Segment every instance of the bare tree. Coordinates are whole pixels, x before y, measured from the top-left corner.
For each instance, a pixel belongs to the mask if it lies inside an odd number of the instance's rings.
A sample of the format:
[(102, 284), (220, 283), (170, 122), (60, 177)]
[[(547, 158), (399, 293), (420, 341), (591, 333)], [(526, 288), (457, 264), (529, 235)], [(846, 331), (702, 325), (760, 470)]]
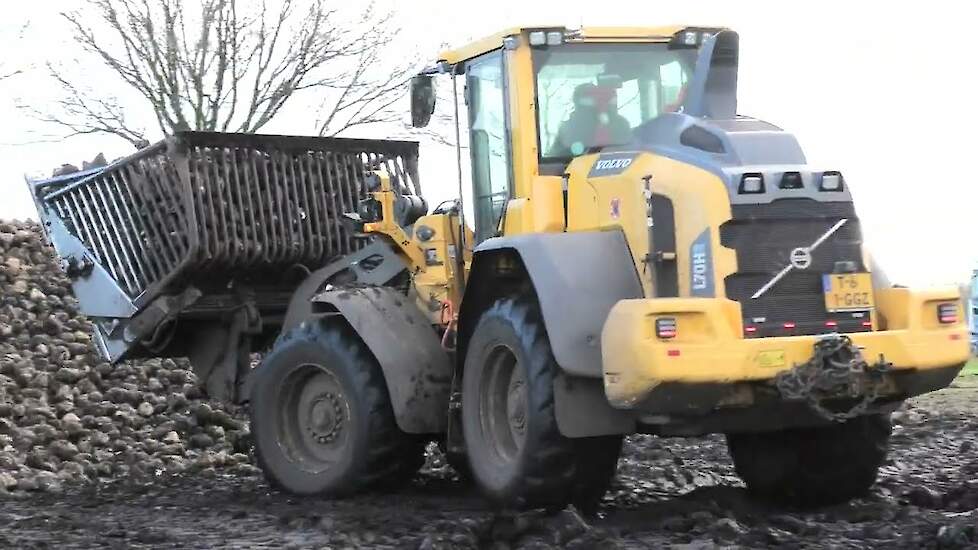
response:
[[(234, 0), (86, 0), (87, 8), (63, 14), (73, 30), (74, 40), (90, 58), (95, 58), (137, 94), (136, 105), (151, 111), (161, 132), (168, 133), (185, 129), (248, 132), (260, 131), (302, 93), (316, 111), (315, 132), (332, 136), (358, 126), (395, 121), (403, 115), (393, 108), (406, 90), (405, 82), (417, 67), (417, 60), (392, 51), (396, 30), (390, 14), (379, 14), (372, 4), (352, 5), (359, 13), (346, 15), (338, 0), (262, 0), (247, 3)], [(54, 111), (34, 111), (39, 118), (66, 128), (70, 134), (109, 133), (138, 144), (151, 132), (133, 122), (133, 106), (106, 92), (112, 86), (91, 87), (84, 75), (73, 77), (64, 65), (50, 64), (47, 71), (64, 93)]]

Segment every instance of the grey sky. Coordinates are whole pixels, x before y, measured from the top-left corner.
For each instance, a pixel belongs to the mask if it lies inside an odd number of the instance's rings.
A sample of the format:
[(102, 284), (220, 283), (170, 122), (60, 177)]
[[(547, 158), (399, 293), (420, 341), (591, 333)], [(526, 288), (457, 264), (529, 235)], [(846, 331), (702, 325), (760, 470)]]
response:
[[(647, 25), (678, 23), (729, 26), (741, 33), (740, 113), (768, 120), (796, 134), (813, 166), (843, 171), (852, 189), (870, 248), (894, 280), (908, 284), (941, 284), (966, 280), (978, 262), (978, 248), (973, 241), (976, 178), (970, 164), (978, 118), (978, 72), (974, 68), (973, 10), (968, 3), (943, 0), (927, 2), (731, 2), (727, 1), (641, 2), (516, 1), (466, 2), (443, 0), (402, 0), (397, 3), (405, 38), (428, 49), (439, 42), (457, 43), (507, 27), (526, 24)], [(0, 83), (0, 175), (3, 179), (0, 218), (31, 217), (33, 209), (22, 182), (24, 173), (47, 174), (64, 160), (79, 164), (102, 150), (110, 159), (131, 152), (129, 145), (112, 137), (81, 137), (62, 142), (34, 143), (46, 130), (14, 108), (15, 98), (38, 105), (50, 100), (53, 94), (37, 71)], [(4, 38), (2, 63), (38, 64), (46, 59), (70, 59), (75, 53), (63, 39), (64, 27), (56, 13), (80, 4), (74, 0), (49, 0), (35, 3), (7, 2), (0, 33)], [(452, 149), (426, 142), (422, 146), (422, 181), (431, 203), (456, 195)], [(295, 109), (269, 129), (279, 133), (309, 133), (308, 114)], [(111, 76), (92, 70), (92, 85), (117, 87)], [(15, 30), (29, 18), (32, 24), (24, 38), (14, 41)], [(374, 129), (372, 137), (385, 137), (381, 129)]]

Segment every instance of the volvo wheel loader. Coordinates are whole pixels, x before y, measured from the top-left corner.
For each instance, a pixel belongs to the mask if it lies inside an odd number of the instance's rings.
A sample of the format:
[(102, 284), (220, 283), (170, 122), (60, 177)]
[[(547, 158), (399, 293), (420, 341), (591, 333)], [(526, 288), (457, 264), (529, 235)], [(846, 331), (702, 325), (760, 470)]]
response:
[[(803, 506), (836, 502), (867, 492), (886, 456), (890, 414), (904, 399), (947, 386), (968, 358), (968, 335), (957, 289), (917, 290), (890, 285), (865, 250), (848, 182), (839, 171), (811, 168), (794, 136), (770, 123), (737, 114), (738, 36), (730, 30), (704, 27), (596, 28), (513, 28), (445, 54), (410, 82), (412, 122), (423, 127), (433, 114), (436, 80), (455, 91), (456, 131), (467, 131), (471, 173), (471, 210), (454, 200), (429, 211), (418, 183), (417, 144), (409, 142), (184, 132), (103, 168), (30, 183), (41, 219), (83, 310), (94, 321), (99, 352), (109, 361), (162, 356), (188, 357), (208, 394), (249, 405), (257, 458), (271, 483), (294, 493), (339, 496), (405, 481), (422, 465), (426, 445), (434, 440), (494, 503), (506, 507), (595, 506), (610, 484), (625, 435), (691, 436), (724, 433), (737, 471), (753, 495)], [(445, 165), (439, 184), (453, 186), (457, 167)]]

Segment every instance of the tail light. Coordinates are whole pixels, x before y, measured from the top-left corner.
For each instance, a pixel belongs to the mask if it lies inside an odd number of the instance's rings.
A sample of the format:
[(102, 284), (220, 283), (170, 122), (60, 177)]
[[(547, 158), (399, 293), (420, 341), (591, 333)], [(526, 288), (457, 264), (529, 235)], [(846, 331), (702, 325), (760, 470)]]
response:
[(785, 172), (782, 177), (779, 183), (779, 188), (784, 189), (801, 189), (803, 186), (803, 181), (800, 172)]
[(840, 172), (830, 171), (823, 173), (819, 187), (820, 191), (839, 192), (844, 191), (844, 180)]
[(763, 175), (759, 173), (750, 173), (742, 175), (738, 190), (739, 194), (757, 194), (765, 192), (765, 188)]
[(939, 322), (943, 324), (953, 324), (958, 322), (958, 308), (957, 303), (944, 303), (939, 305), (937, 310)]
[(656, 336), (661, 339), (671, 339), (677, 337), (677, 324), (675, 318), (667, 317), (659, 318), (655, 321)]

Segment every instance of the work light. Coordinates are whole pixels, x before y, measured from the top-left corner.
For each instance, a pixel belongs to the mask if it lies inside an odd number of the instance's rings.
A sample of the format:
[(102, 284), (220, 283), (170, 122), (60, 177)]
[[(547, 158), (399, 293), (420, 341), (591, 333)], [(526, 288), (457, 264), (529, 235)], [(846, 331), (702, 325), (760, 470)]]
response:
[(842, 191), (843, 187), (843, 180), (842, 175), (838, 172), (824, 172), (821, 179), (820, 190), (823, 191)]
[(744, 194), (755, 194), (764, 192), (764, 185), (763, 176), (760, 174), (744, 174), (742, 177), (739, 188), (739, 193)]

